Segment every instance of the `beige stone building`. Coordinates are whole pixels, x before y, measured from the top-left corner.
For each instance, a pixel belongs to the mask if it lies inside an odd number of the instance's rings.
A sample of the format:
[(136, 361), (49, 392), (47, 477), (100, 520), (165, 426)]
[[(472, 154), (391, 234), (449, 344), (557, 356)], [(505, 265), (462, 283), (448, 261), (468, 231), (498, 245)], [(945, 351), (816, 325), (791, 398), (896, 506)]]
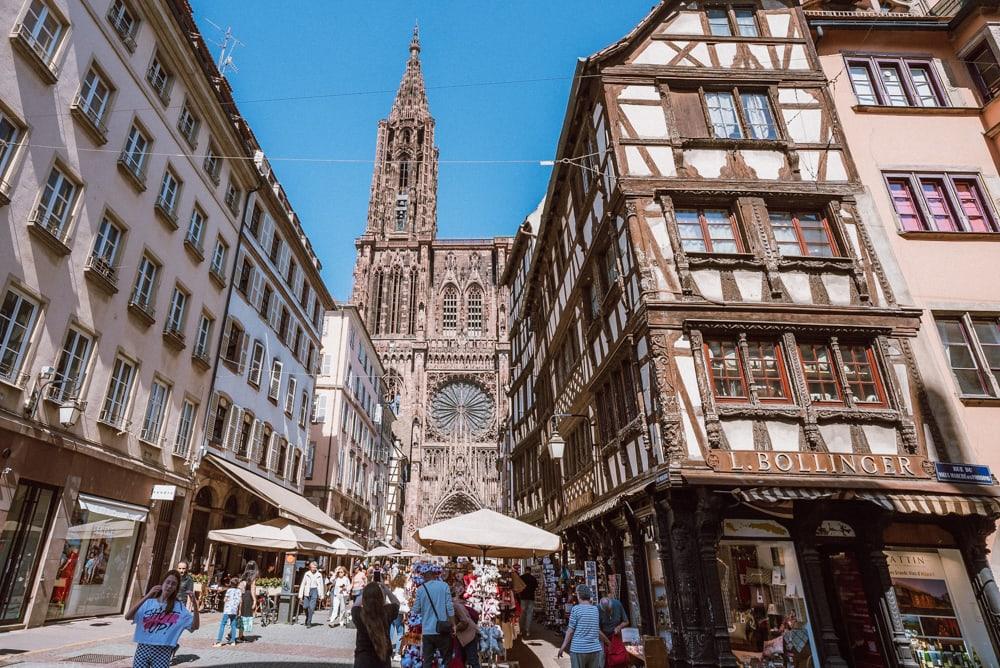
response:
[[(245, 151), (224, 104), (229, 87), (206, 69), (204, 45), (189, 36), (193, 23), (182, 2), (28, 0), (2, 4), (0, 22), (8, 36), (0, 46), (0, 178), (3, 182), (0, 266), (2, 361), (0, 365), (0, 519), (6, 519), (0, 543), (0, 625), (34, 625), (47, 621), (116, 612), (173, 558), (190, 498), (191, 457), (200, 445), (219, 329), (224, 315), (244, 193), (256, 178), (252, 161), (222, 159)], [(155, 484), (176, 485), (174, 500), (151, 501)]]

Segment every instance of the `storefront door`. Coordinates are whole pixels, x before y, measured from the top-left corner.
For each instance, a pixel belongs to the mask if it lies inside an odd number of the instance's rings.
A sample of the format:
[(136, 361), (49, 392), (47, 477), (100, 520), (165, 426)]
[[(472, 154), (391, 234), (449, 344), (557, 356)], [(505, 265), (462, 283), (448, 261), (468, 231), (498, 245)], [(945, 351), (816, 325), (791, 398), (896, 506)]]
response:
[(24, 481), (17, 486), (12, 504), (0, 536), (0, 625), (20, 623), (22, 621), (44, 542), (49, 531), (57, 489), (30, 482)]
[(885, 668), (890, 665), (885, 660), (876, 621), (869, 605), (862, 574), (856, 554), (851, 550), (831, 549), (825, 553), (825, 584), (834, 617), (836, 631), (841, 644), (841, 654), (853, 668)]

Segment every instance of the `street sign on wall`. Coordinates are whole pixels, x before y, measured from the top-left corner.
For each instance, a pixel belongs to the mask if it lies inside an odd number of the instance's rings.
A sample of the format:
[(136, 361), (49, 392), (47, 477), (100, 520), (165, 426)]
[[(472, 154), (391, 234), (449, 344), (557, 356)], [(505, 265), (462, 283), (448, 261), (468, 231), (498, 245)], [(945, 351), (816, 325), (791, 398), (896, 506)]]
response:
[(937, 481), (944, 482), (963, 483), (967, 484), (990, 485), (994, 484), (990, 468), (984, 465), (964, 464), (956, 464), (940, 462), (935, 462)]

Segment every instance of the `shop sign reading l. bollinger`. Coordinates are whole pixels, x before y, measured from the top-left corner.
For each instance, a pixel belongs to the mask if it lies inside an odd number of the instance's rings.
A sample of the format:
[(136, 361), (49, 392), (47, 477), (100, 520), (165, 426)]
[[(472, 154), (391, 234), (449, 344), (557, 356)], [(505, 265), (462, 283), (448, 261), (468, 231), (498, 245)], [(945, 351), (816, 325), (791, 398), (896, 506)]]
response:
[(885, 455), (850, 453), (787, 452), (776, 451), (716, 451), (709, 456), (708, 463), (716, 471), (737, 473), (795, 475), (817, 475), (910, 478), (931, 478), (933, 473), (933, 467), (923, 456), (909, 455)]

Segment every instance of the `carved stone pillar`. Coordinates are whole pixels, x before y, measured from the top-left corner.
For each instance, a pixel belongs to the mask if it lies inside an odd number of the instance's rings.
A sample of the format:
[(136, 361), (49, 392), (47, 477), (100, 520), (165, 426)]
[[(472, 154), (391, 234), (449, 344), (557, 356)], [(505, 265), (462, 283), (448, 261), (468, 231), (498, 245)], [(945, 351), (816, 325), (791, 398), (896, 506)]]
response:
[(878, 513), (867, 522), (862, 524), (858, 533), (860, 565), (863, 573), (869, 583), (869, 589), (876, 598), (873, 610), (878, 617), (886, 644), (886, 651), (900, 668), (919, 668), (909, 640), (904, 629), (901, 614), (892, 584), (887, 561), (883, 532), (890, 519), (889, 513)]
[(988, 556), (987, 540), (996, 527), (990, 518), (978, 515), (968, 518), (956, 533), (969, 574), (974, 594), (979, 605), (995, 652), (1000, 657), (1000, 591), (989, 563)]
[(822, 560), (817, 546), (816, 531), (823, 519), (828, 513), (828, 504), (814, 503), (810, 509), (803, 513), (798, 512), (800, 504), (796, 504), (795, 512), (799, 518), (792, 531), (795, 542), (801, 575), (808, 600), (812, 626), (819, 645), (821, 664), (826, 668), (847, 668), (848, 663), (841, 654), (839, 639), (836, 632), (832, 610), (825, 586)]

